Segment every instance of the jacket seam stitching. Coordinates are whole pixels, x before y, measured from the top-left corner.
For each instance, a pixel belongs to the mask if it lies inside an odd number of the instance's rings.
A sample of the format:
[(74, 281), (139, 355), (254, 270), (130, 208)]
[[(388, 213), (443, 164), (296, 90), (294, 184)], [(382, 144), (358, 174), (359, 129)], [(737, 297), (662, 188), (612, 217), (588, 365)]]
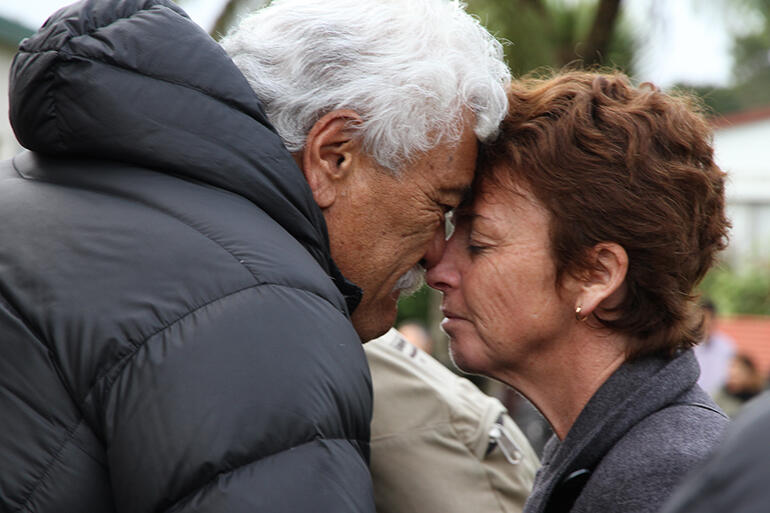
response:
[[(81, 406), (76, 403), (68, 384), (64, 380), (64, 374), (61, 370), (59, 362), (46, 339), (32, 327), (31, 323), (23, 316), (19, 310), (5, 295), (0, 292), (0, 296), (3, 302), (8, 306), (10, 314), (18, 319), (29, 332), (46, 350), (48, 358), (56, 370), (57, 377), (66, 391), (73, 404), (77, 409), (78, 420), (68, 431), (68, 433), (55, 453), (53, 457), (45, 466), (43, 472), (37, 480), (28, 494), (22, 498), (21, 506), (15, 511), (21, 511), (27, 508), (29, 502), (40, 485), (47, 477), (51, 468), (59, 461), (60, 455), (68, 442), (74, 442), (75, 434), (81, 425), (86, 421)], [(94, 457), (89, 454), (92, 459)]]
[[(29, 332), (30, 335), (44, 348), (49, 361), (54, 368), (57, 379), (66, 392), (72, 404), (77, 409), (78, 422), (72, 432), (70, 438), (74, 441), (74, 434), (82, 423), (87, 423), (81, 405), (76, 401), (72, 390), (69, 383), (65, 380), (65, 376), (58, 359), (58, 355), (54, 352), (44, 336), (32, 327), (32, 325), (14, 304), (0, 291), (0, 298), (4, 304), (8, 307), (9, 314), (16, 318)], [(53, 460), (51, 464), (56, 463)], [(85, 453), (85, 450), (81, 448)]]
[[(95, 389), (107, 376), (120, 367), (125, 367), (130, 359), (132, 359), (136, 354), (149, 340), (162, 333), (191, 315), (217, 302), (259, 286), (262, 284), (253, 284), (248, 286), (215, 298), (193, 308), (188, 310), (176, 318), (165, 324), (146, 336), (141, 341), (136, 341), (130, 338), (125, 338), (132, 348), (118, 360), (101, 372), (94, 381), (94, 383), (80, 402), (83, 408)], [(121, 368), (115, 378), (118, 378), (123, 369)], [(109, 383), (110, 388), (113, 383)]]
[[(260, 277), (246, 265), (244, 260), (237, 257), (232, 251), (219, 241), (202, 231), (172, 210), (158, 206), (141, 198), (132, 197), (130, 198), (121, 198), (127, 201), (132, 201), (162, 213), (174, 219), (210, 241), (223, 250), (229, 255), (245, 270), (255, 279), (257, 284), (267, 282), (260, 282)], [(77, 190), (86, 190), (100, 194), (105, 194), (100, 188), (88, 186), (84, 187), (76, 187), (69, 184), (59, 182), (55, 180), (34, 178), (34, 181), (41, 183), (46, 183)], [(17, 167), (14, 162), (14, 168), (22, 178), (27, 179)]]
[(664, 409), (676, 407), (693, 407), (698, 408), (718, 414), (721, 417), (729, 420), (729, 416), (718, 410), (706, 404), (700, 403), (698, 402), (684, 401), (682, 402), (676, 402), (671, 404), (666, 408), (662, 408)]
[(356, 439), (333, 437), (318, 437), (293, 446), (285, 448), (273, 453), (265, 455), (256, 459), (252, 459), (240, 465), (216, 473), (213, 477), (184, 495), (164, 510), (170, 512), (174, 510), (183, 502), (199, 491), (209, 487), (215, 483), (221, 476), (231, 475), (236, 472), (251, 465), (258, 463), (263, 460), (280, 454), (287, 451), (296, 449), (313, 443), (318, 440), (331, 441), (336, 440), (346, 442), (353, 446), (353, 441), (364, 443), (362, 440)]
[(58, 89), (57, 82), (58, 82), (56, 70), (60, 68), (61, 62), (57, 61), (47, 73), (50, 75), (51, 87), (49, 91), (53, 113), (53, 119), (56, 129), (56, 136), (60, 149), (65, 147), (63, 136), (63, 130), (61, 125), (61, 121), (59, 113), (57, 94)]
[[(125, 17), (117, 18), (109, 23), (92, 29), (80, 34), (68, 34), (68, 37), (57, 47), (42, 47), (33, 51), (20, 49), (18, 53), (23, 53), (31, 55), (54, 52), (60, 57), (48, 72), (52, 78), (56, 77), (54, 70), (59, 68), (64, 60), (71, 61), (75, 56), (64, 48), (68, 44), (74, 39), (81, 37), (90, 37), (101, 30), (109, 27), (116, 23), (124, 20), (128, 20), (141, 13), (150, 11), (158, 7), (168, 9), (167, 7), (159, 4), (155, 4), (149, 9), (143, 8), (136, 11)], [(60, 118), (58, 114), (58, 110), (55, 89), (55, 80), (51, 80), (52, 86), (49, 93), (53, 111), (54, 121), (57, 131), (57, 137), (60, 147), (64, 148)], [(92, 59), (88, 59), (80, 57), (85, 60), (92, 60), (96, 62), (103, 62)]]
[(40, 486), (47, 478), (50, 474), (51, 470), (55, 464), (61, 461), (62, 454), (69, 443), (71, 443), (76, 431), (84, 421), (82, 417), (67, 431), (67, 436), (63, 439), (52, 458), (46, 465), (42, 475), (38, 478), (32, 488), (23, 499), (23, 501), (20, 506), (16, 511), (21, 511), (25, 509), (28, 509), (29, 503)]
[[(245, 270), (254, 278), (255, 282), (253, 285), (261, 285), (259, 284), (282, 286), (298, 290), (304, 290), (320, 298), (326, 302), (335, 310), (339, 312), (344, 316), (344, 312), (328, 298), (322, 295), (297, 286), (287, 285), (274, 282), (261, 281), (261, 277), (247, 265), (245, 261), (237, 256), (226, 246), (216, 239), (205, 233), (172, 210), (160, 206), (149, 202), (140, 197), (131, 197), (129, 198), (122, 198), (128, 201), (133, 201), (140, 204), (169, 216), (186, 226), (225, 251), (230, 256)], [(85, 187), (76, 187), (72, 185), (48, 179), (34, 178), (34, 181), (41, 183), (48, 183), (63, 187), (80, 190), (87, 190), (104, 195), (104, 191), (96, 187), (87, 186)], [(14, 157), (13, 162), (14, 168), (21, 178), (28, 179), (16, 165)]]
[(51, 348), (48, 342), (38, 330), (34, 329), (32, 325), (26, 317), (22, 315), (17, 305), (13, 304), (8, 297), (7, 297), (0, 288), (0, 298), (2, 298), (2, 302), (6, 304), (9, 308), (9, 313), (18, 319), (22, 324), (30, 333), (50, 354)]
[[(58, 67), (65, 63), (73, 63), (78, 61), (95, 63), (133, 74), (138, 74), (139, 76), (185, 88), (198, 93), (221, 103), (231, 109), (235, 110), (244, 115), (252, 118), (255, 117), (238, 107), (236, 103), (217, 96), (211, 91), (201, 88), (179, 80), (174, 80), (143, 70), (128, 67), (115, 62), (109, 62), (105, 60), (87, 57), (71, 53), (63, 48), (57, 49), (42, 49), (33, 51), (25, 50), (20, 50), (19, 53), (33, 54), (55, 52), (60, 58), (60, 62), (56, 62)], [(262, 124), (266, 129), (273, 132), (269, 126)], [(76, 37), (80, 37), (91, 34), (84, 34)]]
[[(128, 338), (125, 340), (133, 347), (117, 361), (101, 372), (94, 381), (94, 383), (80, 402), (79, 400), (79, 405), (82, 409), (93, 393), (96, 388), (107, 376), (120, 367), (114, 379), (108, 385), (109, 389), (128, 363), (138, 352), (142, 348), (153, 338), (159, 335), (190, 316), (213, 304), (246, 291), (264, 286), (270, 286), (303, 292), (319, 298), (330, 304), (325, 298), (313, 292), (307, 290), (281, 284), (268, 282), (263, 282), (250, 285), (218, 297), (191, 309), (182, 314), (178, 317), (153, 332), (140, 341), (135, 341)], [(339, 311), (335, 307), (334, 311)]]
[[(253, 284), (223, 295), (193, 308), (146, 336), (140, 341), (136, 341), (130, 338), (125, 339), (134, 349), (121, 356), (119, 360), (100, 373), (95, 379), (94, 384), (78, 403), (79, 407), (83, 408), (93, 390), (104, 377), (115, 369), (123, 360), (127, 358), (142, 346), (149, 338), (153, 337), (190, 314), (219, 300), (246, 290), (264, 285), (280, 287), (304, 292), (321, 299), (344, 318), (345, 314), (328, 298), (316, 292), (301, 287), (273, 282), (260, 281), (260, 277), (225, 246), (179, 216), (175, 212), (164, 209), (139, 199), (132, 198), (132, 200), (149, 207), (160, 211), (196, 232), (219, 247), (229, 255), (257, 281)], [(49, 183), (68, 188), (73, 188), (73, 186), (52, 180), (34, 178), (34, 180), (43, 183)], [(27, 179), (19, 169), (13, 158), (13, 167), (21, 178)], [(98, 188), (86, 187), (90, 191), (101, 192)], [(78, 189), (87, 189), (83, 186)]]
[(172, 11), (177, 14), (173, 9), (169, 9), (168, 6), (160, 4), (154, 4), (149, 8), (142, 8), (135, 11), (124, 17), (118, 17), (106, 24), (94, 27), (82, 33), (70, 33), (69, 30), (66, 37), (58, 47), (42, 47), (34, 51), (26, 50), (20, 50), (24, 52), (32, 54), (36, 53), (51, 52), (51, 51), (59, 53), (71, 40), (76, 38), (86, 36), (90, 37), (95, 33), (103, 29), (108, 28), (118, 22), (129, 20), (135, 16), (155, 10), (158, 8)]

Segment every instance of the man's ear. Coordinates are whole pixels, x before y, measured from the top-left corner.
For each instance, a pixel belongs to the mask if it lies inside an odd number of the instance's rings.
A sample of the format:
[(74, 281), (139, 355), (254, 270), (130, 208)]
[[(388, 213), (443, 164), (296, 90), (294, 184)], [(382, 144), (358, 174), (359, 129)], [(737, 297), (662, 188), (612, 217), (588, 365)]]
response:
[(625, 288), (624, 284), (628, 269), (628, 256), (624, 248), (617, 243), (609, 242), (604, 242), (598, 244), (589, 250), (589, 262), (592, 266), (587, 270), (583, 271), (578, 279), (580, 290), (576, 307), (580, 307), (579, 317), (585, 317), (597, 312), (603, 318), (602, 311), (608, 311), (618, 305), (625, 293)]
[(326, 209), (334, 203), (352, 172), (354, 152), (358, 151), (358, 143), (353, 136), (351, 125), (360, 122), (360, 118), (356, 112), (351, 110), (335, 110), (325, 115), (316, 122), (308, 133), (303, 151), (300, 157), (301, 167), (314, 196), (316, 202), (321, 209)]

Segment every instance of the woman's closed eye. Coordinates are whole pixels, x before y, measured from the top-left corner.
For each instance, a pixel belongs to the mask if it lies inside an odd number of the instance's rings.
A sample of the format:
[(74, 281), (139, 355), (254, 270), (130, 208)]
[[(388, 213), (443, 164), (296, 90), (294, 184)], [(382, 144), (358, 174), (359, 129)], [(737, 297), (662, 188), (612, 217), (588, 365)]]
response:
[(489, 248), (489, 246), (483, 245), (473, 241), (469, 241), (466, 246), (467, 251), (473, 256), (481, 254)]

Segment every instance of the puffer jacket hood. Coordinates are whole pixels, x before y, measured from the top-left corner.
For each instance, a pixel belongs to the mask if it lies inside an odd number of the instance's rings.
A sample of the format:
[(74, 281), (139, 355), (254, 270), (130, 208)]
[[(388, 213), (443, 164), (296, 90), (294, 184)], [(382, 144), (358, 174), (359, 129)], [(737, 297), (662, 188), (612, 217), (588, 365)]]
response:
[[(344, 279), (331, 259), (325, 221), (302, 174), (267, 119), (258, 98), (223, 49), (170, 0), (86, 0), (61, 9), (47, 20), (38, 33), (23, 41), (12, 66), (10, 92), (10, 120), (19, 142), (30, 150), (57, 157), (95, 157), (121, 161), (208, 183), (248, 198), (289, 231), (311, 253), (345, 294), (350, 310), (360, 301), (360, 291)], [(86, 95), (88, 102), (78, 101)]]

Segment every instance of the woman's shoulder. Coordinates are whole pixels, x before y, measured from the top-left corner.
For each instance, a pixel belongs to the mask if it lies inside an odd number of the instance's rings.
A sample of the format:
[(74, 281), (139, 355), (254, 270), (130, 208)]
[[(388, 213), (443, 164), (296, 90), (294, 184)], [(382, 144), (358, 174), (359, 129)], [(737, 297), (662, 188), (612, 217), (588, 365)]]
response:
[(647, 466), (657, 472), (679, 471), (690, 463), (696, 463), (707, 456), (719, 442), (729, 422), (728, 418), (716, 405), (685, 403), (675, 403), (655, 412), (641, 420), (621, 438), (605, 458), (609, 464), (615, 459), (622, 460), (626, 466)]
[(600, 466), (615, 467), (615, 473), (620, 466), (637, 474), (643, 468), (648, 472), (663, 474), (678, 474), (689, 469), (710, 454), (720, 441), (729, 422), (729, 418), (697, 384), (684, 393), (676, 400), (641, 419), (618, 441), (601, 462)]
[(576, 506), (576, 511), (580, 511), (581, 504), (590, 504), (589, 510), (599, 511), (601, 503), (613, 506), (612, 510), (630, 512), (654, 512), (673, 491), (684, 475), (701, 463), (717, 446), (729, 422), (727, 418), (702, 390), (693, 389), (674, 402), (641, 419), (608, 452), (596, 468)]

